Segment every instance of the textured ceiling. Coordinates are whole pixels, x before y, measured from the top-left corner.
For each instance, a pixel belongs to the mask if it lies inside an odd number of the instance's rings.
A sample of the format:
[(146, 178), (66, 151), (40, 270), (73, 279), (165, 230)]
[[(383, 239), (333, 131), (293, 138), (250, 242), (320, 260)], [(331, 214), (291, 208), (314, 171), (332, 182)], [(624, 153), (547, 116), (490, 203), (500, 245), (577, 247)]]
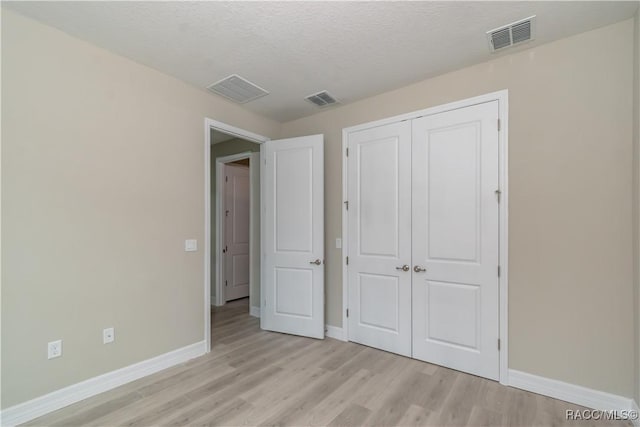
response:
[[(320, 110), (303, 99), (307, 95), (326, 89), (345, 104), (471, 64), (488, 60), (495, 56), (565, 37), (632, 17), (639, 2), (288, 2), (2, 2), (3, 5), (68, 33), (202, 88), (230, 74), (237, 73), (269, 91), (269, 95), (243, 105), (248, 109), (282, 122), (312, 114)], [(524, 47), (507, 49), (502, 53), (490, 54), (484, 32), (533, 14), (537, 15), (537, 39)]]

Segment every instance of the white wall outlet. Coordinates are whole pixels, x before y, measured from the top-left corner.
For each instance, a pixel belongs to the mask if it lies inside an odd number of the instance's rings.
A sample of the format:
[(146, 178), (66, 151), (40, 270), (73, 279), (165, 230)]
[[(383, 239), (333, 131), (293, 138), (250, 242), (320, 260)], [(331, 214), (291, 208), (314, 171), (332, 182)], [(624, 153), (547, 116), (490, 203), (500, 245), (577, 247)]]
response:
[(185, 251), (189, 252), (190, 251), (197, 251), (197, 240), (195, 239), (189, 239), (185, 240)]
[(335, 245), (336, 249), (341, 249), (342, 247), (342, 239), (340, 238), (336, 238), (335, 241)]
[(48, 359), (56, 358), (61, 356), (62, 354), (62, 340), (56, 340), (58, 341), (53, 341), (48, 343)]
[(114, 328), (112, 326), (111, 328), (107, 328), (103, 330), (103, 344), (107, 344), (113, 342), (115, 338)]

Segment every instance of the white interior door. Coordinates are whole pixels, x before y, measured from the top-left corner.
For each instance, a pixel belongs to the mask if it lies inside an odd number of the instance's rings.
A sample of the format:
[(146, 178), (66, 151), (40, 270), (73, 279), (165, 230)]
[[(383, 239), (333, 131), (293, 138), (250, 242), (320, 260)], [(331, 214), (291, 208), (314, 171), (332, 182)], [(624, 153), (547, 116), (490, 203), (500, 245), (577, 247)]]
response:
[(413, 310), (413, 357), (492, 379), (499, 378), (498, 321), (499, 204), (497, 199), (499, 162), (498, 131), (498, 100), (416, 119), (412, 123), (412, 198)]
[(411, 355), (411, 174), (411, 127), (410, 122), (406, 121), (351, 133), (348, 137), (348, 221), (349, 233), (348, 250), (349, 264), (348, 271), (349, 289), (348, 304), (349, 340), (407, 356)]
[(263, 247), (262, 293), (261, 328), (269, 330), (324, 339), (324, 218), (323, 135), (310, 136), (265, 142), (261, 145), (262, 163)]
[(248, 166), (229, 164), (225, 164), (224, 203), (225, 210), (224, 215), (224, 226), (225, 248), (223, 249), (225, 262), (224, 269), (225, 291), (225, 300), (228, 301), (249, 296), (250, 272), (250, 177)]

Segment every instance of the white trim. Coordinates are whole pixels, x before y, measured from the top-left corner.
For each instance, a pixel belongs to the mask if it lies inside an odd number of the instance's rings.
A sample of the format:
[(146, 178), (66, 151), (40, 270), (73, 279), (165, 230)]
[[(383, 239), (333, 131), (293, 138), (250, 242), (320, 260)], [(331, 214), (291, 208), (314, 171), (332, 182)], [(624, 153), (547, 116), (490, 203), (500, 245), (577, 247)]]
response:
[(205, 136), (204, 147), (204, 240), (204, 339), (206, 346), (205, 350), (208, 354), (211, 350), (211, 282), (211, 193), (211, 140), (211, 128), (210, 119), (205, 118), (204, 125), (204, 134)]
[(343, 328), (341, 328), (329, 325), (325, 325), (325, 337), (332, 338), (342, 341), (347, 341)]
[(500, 100), (507, 96), (508, 90), (504, 89), (499, 91), (489, 93), (432, 107), (374, 121), (348, 127), (342, 130), (349, 133), (381, 126), (406, 120), (409, 120), (435, 114), (484, 103), (496, 100)]
[[(216, 232), (216, 257), (215, 268), (216, 286), (215, 305), (220, 306), (225, 305), (226, 301), (225, 287), (222, 285), (223, 279), (223, 270), (222, 266), (223, 260), (222, 248), (224, 243), (224, 239), (223, 222), (221, 213), (225, 211), (224, 199), (222, 195), (224, 192), (224, 169), (222, 165), (239, 160), (248, 159), (255, 159), (252, 151), (247, 151), (241, 153), (218, 157), (215, 158), (216, 182), (215, 196)], [(249, 200), (253, 201), (253, 181), (251, 178), (255, 172), (256, 166), (252, 160), (249, 167), (250, 177), (250, 195)], [(252, 276), (253, 262), (250, 262), (249, 287), (251, 293), (252, 284), (251, 281)], [(250, 229), (250, 244), (249, 253), (252, 254), (252, 244), (255, 239)], [(250, 208), (250, 228), (254, 221), (253, 205)]]
[(259, 318), (261, 317), (261, 308), (258, 306), (250, 306), (250, 316), (251, 316)]
[(91, 397), (130, 382), (187, 361), (205, 354), (206, 350), (206, 344), (204, 340), (129, 366), (97, 376), (3, 410), (1, 414), (1, 424), (6, 427), (24, 423), (87, 398)]
[(342, 132), (342, 182), (343, 186), (342, 191), (343, 192), (341, 208), (342, 212), (342, 252), (341, 256), (342, 270), (342, 299), (343, 303), (342, 316), (342, 321), (343, 337), (345, 341), (349, 341), (349, 326), (347, 314), (349, 289), (348, 284), (348, 269), (346, 263), (346, 258), (349, 254), (348, 213), (346, 206), (346, 202), (348, 199), (348, 160), (346, 155), (348, 146), (348, 135), (349, 131), (346, 127)]
[(508, 89), (490, 94), (498, 100), (499, 117), (501, 126), (499, 132), (499, 182), (501, 193), (501, 197), (499, 209), (499, 261), (500, 265), (499, 290), (499, 337), (501, 345), (499, 358), (500, 372), (499, 382), (504, 385), (508, 384), (509, 379), (508, 356), (509, 352), (508, 331), (508, 261), (508, 205), (509, 201), (508, 178), (508, 129), (509, 123)]
[[(348, 199), (348, 184), (347, 180), (348, 170), (346, 154), (349, 133), (435, 114), (497, 100), (499, 105), (499, 117), (501, 126), (499, 132), (499, 178), (501, 193), (499, 232), (499, 240), (500, 244), (499, 255), (501, 270), (499, 281), (499, 335), (501, 346), (499, 359), (500, 369), (500, 383), (507, 384), (509, 380), (508, 357), (508, 89), (486, 94), (393, 117), (344, 128), (342, 132), (342, 152), (343, 164), (342, 171), (343, 193), (343, 202)], [(342, 210), (342, 250), (343, 304), (342, 323), (344, 338), (348, 341), (349, 333), (346, 312), (348, 305), (348, 274), (345, 260), (348, 253), (348, 223), (347, 212), (343, 203)]]
[(248, 140), (255, 143), (261, 144), (271, 139), (261, 135), (253, 133), (237, 127), (230, 125), (211, 119), (206, 118), (205, 122), (208, 126), (209, 129), (213, 129), (227, 134), (232, 135), (238, 138)]
[(210, 353), (211, 347), (211, 271), (210, 265), (211, 263), (211, 154), (211, 131), (212, 129), (224, 132), (256, 143), (261, 144), (269, 140), (269, 138), (205, 117), (204, 122), (204, 214), (205, 228), (204, 260), (204, 331), (205, 351)]
[(609, 410), (622, 411), (628, 411), (634, 409), (634, 403), (633, 399), (572, 384), (527, 373), (511, 369), (509, 371), (509, 385), (513, 387), (572, 403), (594, 409), (605, 411)]
[[(264, 245), (266, 232), (266, 207), (263, 196), (265, 193), (265, 182), (266, 174), (265, 170), (266, 162), (266, 156), (265, 151), (261, 145), (260, 156), (260, 216), (260, 242), (261, 246), (260, 249), (261, 263), (260, 274), (260, 297), (259, 306), (261, 311), (260, 313), (266, 312), (265, 285), (265, 272), (263, 266), (265, 255)], [(261, 328), (266, 329), (265, 320), (266, 316), (261, 316)]]

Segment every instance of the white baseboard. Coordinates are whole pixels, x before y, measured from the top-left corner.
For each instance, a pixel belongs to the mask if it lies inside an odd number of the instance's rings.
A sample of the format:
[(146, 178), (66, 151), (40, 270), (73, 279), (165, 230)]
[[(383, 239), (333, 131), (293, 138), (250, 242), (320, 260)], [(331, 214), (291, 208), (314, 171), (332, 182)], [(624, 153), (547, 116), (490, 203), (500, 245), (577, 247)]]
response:
[(260, 318), (261, 316), (261, 308), (256, 306), (250, 306), (250, 315), (254, 317)]
[(0, 424), (6, 427), (18, 425), (77, 402), (162, 370), (185, 362), (196, 357), (203, 355), (206, 351), (206, 341), (202, 341), (123, 368), (103, 374), (58, 390), (23, 403), (7, 408), (0, 413)]
[[(513, 387), (547, 396), (593, 409), (605, 411), (611, 410), (620, 411), (629, 411), (633, 410), (635, 403), (632, 399), (621, 396), (555, 380), (530, 374), (515, 370), (509, 370), (509, 385)], [(638, 426), (637, 421), (634, 421), (634, 425)], [(637, 411), (637, 404), (635, 408)]]
[(344, 336), (344, 332), (343, 328), (333, 326), (329, 325), (325, 325), (325, 336), (327, 337), (336, 339), (342, 341), (347, 341), (346, 337)]

